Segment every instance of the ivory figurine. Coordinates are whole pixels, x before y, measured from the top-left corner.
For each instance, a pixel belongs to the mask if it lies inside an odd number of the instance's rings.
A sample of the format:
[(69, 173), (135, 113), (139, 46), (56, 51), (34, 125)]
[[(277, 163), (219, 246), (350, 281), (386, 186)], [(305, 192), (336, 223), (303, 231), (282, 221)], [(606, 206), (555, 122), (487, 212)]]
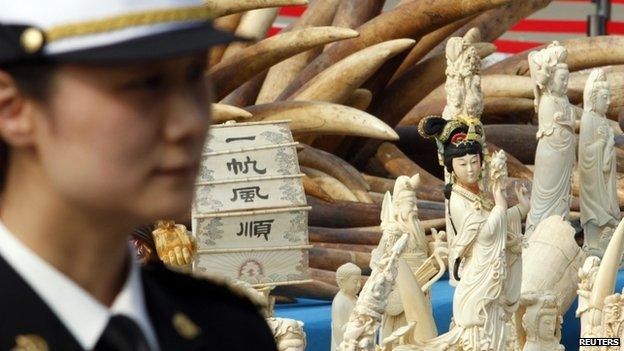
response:
[(305, 351), (306, 343), (306, 335), (303, 328), (304, 324), (300, 321), (291, 319), (270, 317), (266, 319), (270, 329), (271, 330), (276, 341), (278, 351)]
[[(585, 259), (585, 254), (577, 244), (575, 238), (575, 231), (571, 224), (558, 215), (553, 215), (540, 222), (533, 233), (528, 239), (522, 254), (523, 259), (521, 296), (551, 293), (556, 296), (560, 315), (564, 314), (576, 299), (576, 287), (578, 283), (578, 270)], [(522, 311), (529, 306), (525, 305), (531, 300), (523, 299), (516, 318), (517, 327), (521, 327)], [(519, 343), (522, 345), (530, 332), (522, 328), (517, 328)]]
[(484, 98), (481, 89), (479, 73), (481, 69), (481, 60), (476, 49), (472, 44), (481, 41), (479, 28), (472, 28), (462, 37), (453, 37), (448, 40), (445, 52), (447, 65), (445, 73), (446, 74), (445, 89), (447, 98), (447, 102), (442, 115), (446, 120), (451, 120), (460, 115), (481, 116), (484, 106)]
[[(395, 350), (502, 350), (508, 342), (505, 334), (506, 326), (517, 306), (520, 295), (521, 263), (520, 220), (528, 209), (529, 200), (526, 189), (517, 187), (516, 192), (521, 202), (521, 206), (508, 209), (503, 190), (506, 180), (505, 153), (495, 153), (489, 177), (494, 197), (494, 203), (479, 190), (478, 183), (482, 167), (483, 134), (480, 120), (461, 117), (448, 121), (440, 117), (430, 117), (423, 120), (419, 127), (424, 136), (435, 137), (443, 147), (444, 162), (454, 182), (447, 187), (449, 200), (450, 222), (456, 235), (454, 241), (449, 247), (449, 261), (453, 266), (452, 274), (458, 278), (453, 303), (453, 322), (448, 333), (432, 338), (423, 338), (415, 332), (422, 321), (428, 324), (431, 316), (414, 314), (414, 309), (405, 310), (410, 324), (404, 329), (396, 331), (388, 340)], [(400, 274), (398, 284), (406, 306), (422, 306), (426, 303), (422, 294), (417, 294), (419, 285), (412, 276)]]
[(616, 172), (616, 162), (613, 131), (607, 122), (606, 115), (610, 101), (610, 90), (603, 69), (593, 69), (587, 81), (584, 91), (584, 110), (581, 121), (579, 148), (580, 203), (581, 223), (584, 233), (584, 242), (583, 249), (590, 255), (601, 257), (621, 216), (617, 197)]
[(357, 294), (359, 293), (361, 286), (360, 280), (361, 276), (361, 269), (353, 263), (348, 262), (339, 267), (336, 272), (336, 280), (340, 290), (333, 299), (332, 304), (332, 317), (331, 332), (332, 330), (331, 347), (332, 351), (338, 350), (343, 338), (344, 328), (349, 318), (357, 300)]
[(154, 230), (151, 226), (146, 226), (135, 229), (131, 235), (131, 242), (136, 252), (138, 258), (143, 264), (160, 260), (171, 268), (186, 272), (190, 272), (190, 265), (194, 260), (196, 252), (196, 243), (194, 238), (184, 225), (180, 224), (176, 224), (173, 220), (159, 220), (154, 223)]
[(527, 293), (522, 296), (523, 303), (526, 307), (526, 311), (522, 319), (522, 323), (523, 327), (526, 331), (526, 342), (522, 350), (525, 351), (561, 351), (565, 350), (564, 346), (560, 344), (561, 336), (561, 329), (560, 327), (562, 320), (557, 296), (549, 292), (538, 292), (536, 293)]
[[(412, 177), (402, 176), (397, 178), (392, 195), (386, 193), (382, 206), (381, 224), (383, 235), (377, 248), (372, 251), (370, 267), (375, 268), (383, 255), (388, 254), (396, 241), (404, 234), (408, 234), (408, 240), (407, 245), (400, 257), (404, 259), (414, 274), (427, 261), (429, 250), (424, 231), (418, 219), (418, 213), (416, 193), (420, 182), (419, 174)], [(397, 289), (393, 289), (389, 296), (386, 311), (382, 323), (380, 335), (382, 340), (399, 328), (407, 324), (403, 304)], [(424, 277), (428, 279), (430, 275)]]
[[(613, 236), (606, 249), (602, 260), (594, 256), (589, 256), (579, 273), (580, 281), (578, 288), (579, 298), (579, 306), (576, 312), (581, 321), (581, 337), (624, 337), (624, 301), (621, 294), (614, 292), (615, 284), (619, 267), (624, 251), (624, 220), (621, 220), (615, 230)], [(619, 349), (605, 347), (604, 350)], [(581, 347), (582, 351), (592, 349)]]
[(531, 77), (534, 84), (535, 104), (538, 115), (539, 125), (537, 134), (538, 144), (536, 151), (530, 210), (526, 222), (526, 234), (530, 235), (540, 221), (553, 215), (559, 215), (567, 220), (570, 210), (572, 177), (575, 160), (576, 141), (574, 130), (577, 112), (575, 107), (571, 105), (566, 94), (569, 75), (568, 67), (566, 63), (567, 49), (555, 41), (546, 48), (529, 54), (528, 58)]
[(398, 271), (399, 256), (404, 249), (408, 240), (408, 235), (404, 234), (396, 242), (388, 254), (384, 254), (371, 274), (364, 286), (353, 311), (346, 326), (342, 342), (340, 345), (340, 351), (372, 351), (376, 349), (375, 337), (387, 304), (387, 299), (395, 282)]
[(260, 313), (265, 319), (275, 339), (277, 347), (277, 351), (304, 351), (306, 346), (306, 335), (303, 322), (287, 318), (273, 317), (273, 311), (274, 299), (269, 296), (271, 288), (263, 288), (257, 289), (247, 282), (240, 280), (236, 280), (225, 283), (229, 286), (229, 288), (246, 297), (260, 309)]

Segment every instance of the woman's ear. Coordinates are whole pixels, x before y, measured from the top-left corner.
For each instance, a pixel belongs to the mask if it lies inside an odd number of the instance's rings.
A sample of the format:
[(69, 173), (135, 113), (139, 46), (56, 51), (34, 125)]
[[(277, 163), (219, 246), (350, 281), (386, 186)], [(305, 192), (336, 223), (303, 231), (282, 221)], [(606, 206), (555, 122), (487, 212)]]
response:
[(4, 71), (0, 70), (0, 138), (10, 145), (19, 146), (25, 146), (33, 142), (33, 125), (32, 104), (20, 92), (15, 81), (9, 74)]

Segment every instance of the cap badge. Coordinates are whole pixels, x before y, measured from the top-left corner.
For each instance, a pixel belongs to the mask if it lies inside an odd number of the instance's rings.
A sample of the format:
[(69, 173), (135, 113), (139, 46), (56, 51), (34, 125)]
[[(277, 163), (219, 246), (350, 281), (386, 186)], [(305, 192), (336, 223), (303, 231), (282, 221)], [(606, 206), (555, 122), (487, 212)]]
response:
[(40, 50), (44, 43), (44, 35), (42, 31), (36, 28), (30, 27), (25, 30), (21, 35), (20, 40), (21, 44), (24, 49), (28, 54), (32, 54)]

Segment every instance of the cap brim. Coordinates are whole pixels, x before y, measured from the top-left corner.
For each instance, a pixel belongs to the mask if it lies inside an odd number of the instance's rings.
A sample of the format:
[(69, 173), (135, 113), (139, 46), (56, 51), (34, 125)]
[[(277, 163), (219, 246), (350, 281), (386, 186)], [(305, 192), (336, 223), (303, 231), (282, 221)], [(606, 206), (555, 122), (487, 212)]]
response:
[(122, 63), (147, 61), (173, 58), (197, 53), (208, 50), (210, 47), (229, 43), (235, 41), (249, 41), (250, 39), (236, 36), (232, 33), (219, 30), (213, 27), (211, 23), (207, 22), (205, 24), (177, 30), (161, 33), (104, 46), (47, 56), (46, 59), (59, 62), (98, 63)]

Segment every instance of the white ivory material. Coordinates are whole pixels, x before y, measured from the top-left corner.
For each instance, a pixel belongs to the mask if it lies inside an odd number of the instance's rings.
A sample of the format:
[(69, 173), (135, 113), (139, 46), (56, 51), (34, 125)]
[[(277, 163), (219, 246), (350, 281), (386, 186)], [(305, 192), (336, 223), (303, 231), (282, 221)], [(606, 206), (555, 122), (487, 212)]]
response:
[(387, 305), (387, 298), (391, 291), (398, 273), (398, 268), (399, 256), (406, 246), (408, 239), (408, 235), (404, 234), (396, 242), (391, 249), (389, 254), (384, 254), (379, 261), (377, 266), (373, 270), (370, 277), (365, 284), (347, 324), (345, 330), (342, 343), (340, 345), (340, 350), (345, 351), (354, 351), (358, 350), (367, 351), (374, 351), (376, 346), (375, 337)]
[(227, 283), (230, 289), (234, 290), (239, 294), (245, 296), (255, 304), (260, 310), (261, 315), (264, 317), (275, 339), (277, 347), (277, 351), (304, 351), (306, 346), (306, 335), (303, 326), (303, 322), (286, 318), (273, 317), (274, 298), (270, 297), (271, 287), (255, 288), (247, 282), (242, 280), (232, 280)]
[(535, 158), (535, 166), (531, 198), (531, 208), (526, 221), (526, 234), (530, 235), (540, 221), (553, 215), (559, 215), (567, 220), (570, 209), (572, 176), (575, 160), (576, 141), (574, 129), (577, 112), (575, 107), (571, 105), (566, 94), (569, 72), (566, 62), (567, 50), (556, 41), (546, 48), (538, 51), (531, 52), (528, 57), (531, 77), (534, 84), (535, 102), (539, 120), (539, 128), (536, 136), (538, 140)]
[(336, 273), (336, 278), (340, 291), (337, 293), (332, 302), (332, 317), (331, 332), (332, 330), (331, 347), (332, 351), (338, 350), (343, 338), (344, 328), (348, 321), (357, 300), (357, 295), (360, 290), (361, 286), (360, 280), (361, 276), (361, 269), (353, 263), (348, 262), (339, 267)]
[[(371, 269), (376, 268), (381, 257), (385, 254), (389, 254), (395, 242), (404, 234), (408, 234), (408, 240), (407, 245), (400, 257), (406, 261), (412, 272), (416, 272), (425, 262), (429, 255), (428, 245), (424, 231), (418, 219), (418, 213), (416, 192), (420, 183), (419, 174), (412, 177), (401, 176), (395, 181), (393, 195), (386, 193), (382, 205), (381, 224), (383, 235), (377, 248), (371, 252)], [(388, 298), (386, 312), (383, 318), (380, 334), (382, 340), (399, 328), (407, 324), (402, 300), (397, 289), (393, 289)]]
[(522, 319), (522, 325), (526, 332), (526, 342), (522, 350), (525, 351), (561, 351), (565, 350), (564, 346), (560, 344), (561, 336), (561, 327), (562, 319), (558, 302), (557, 296), (549, 292), (525, 293), (522, 298), (523, 303), (526, 307), (526, 311)]
[(276, 341), (278, 351), (304, 351), (306, 347), (306, 335), (303, 328), (304, 324), (300, 321), (284, 318), (278, 318), (272, 317), (266, 319)]
[[(413, 331), (420, 321), (416, 320), (403, 329), (398, 330), (386, 341), (394, 343), (392, 350), (426, 350), (430, 351), (449, 350), (503, 350), (510, 342), (506, 335), (507, 325), (518, 305), (520, 294), (521, 268), (521, 257), (520, 222), (527, 209), (513, 207), (508, 210), (499, 180), (503, 181), (505, 177), (504, 154), (495, 154), (493, 163), (499, 166), (491, 168), (490, 179), (495, 197), (494, 206), (481, 194), (476, 194), (457, 184), (453, 188), (450, 203), (452, 222), (458, 232), (454, 243), (449, 249), (450, 262), (462, 261), (459, 271), (459, 278), (453, 300), (453, 322), (448, 333), (427, 340), (419, 339)], [(408, 285), (418, 285), (415, 281), (409, 282), (402, 278), (398, 283), (401, 290)], [(517, 194), (523, 203), (529, 203), (525, 192), (517, 188)], [(466, 183), (462, 172), (457, 172), (458, 183)], [(421, 305), (425, 302), (416, 301)]]
[(447, 98), (445, 107), (443, 111), (442, 117), (448, 120), (453, 119), (460, 115), (473, 116), (481, 116), (484, 106), (484, 98), (481, 90), (479, 73), (481, 68), (481, 60), (476, 49), (472, 44), (481, 41), (481, 36), (478, 28), (473, 28), (462, 37), (451, 37), (447, 43), (446, 50), (446, 63), (447, 61), (445, 88)]
[(542, 221), (528, 240), (526, 247), (523, 251), (523, 259), (522, 294), (529, 293), (550, 291), (558, 297), (558, 302), (561, 308), (561, 314), (565, 313), (576, 297), (575, 289), (578, 282), (578, 270), (585, 259), (585, 255), (576, 242), (574, 237), (575, 231), (568, 221), (563, 220), (560, 216), (554, 215)]
[[(588, 257), (584, 265), (579, 271), (580, 282), (578, 286), (579, 304), (576, 314), (581, 320), (581, 337), (624, 337), (624, 317), (624, 300), (621, 294), (614, 291), (618, 269), (624, 250), (624, 220), (621, 220), (615, 230), (613, 236), (605, 251), (602, 261), (597, 257), (593, 256)], [(593, 349), (588, 347), (580, 347), (581, 351), (588, 351)], [(619, 350), (619, 348), (605, 348), (599, 350)]]
[(614, 143), (614, 134), (607, 121), (606, 116), (610, 101), (610, 89), (603, 69), (593, 69), (587, 81), (584, 92), (584, 110), (581, 121), (579, 145), (580, 206), (581, 222), (584, 232), (584, 244), (583, 248), (589, 255), (602, 256), (615, 228), (621, 217), (617, 196), (616, 169), (616, 159)]

